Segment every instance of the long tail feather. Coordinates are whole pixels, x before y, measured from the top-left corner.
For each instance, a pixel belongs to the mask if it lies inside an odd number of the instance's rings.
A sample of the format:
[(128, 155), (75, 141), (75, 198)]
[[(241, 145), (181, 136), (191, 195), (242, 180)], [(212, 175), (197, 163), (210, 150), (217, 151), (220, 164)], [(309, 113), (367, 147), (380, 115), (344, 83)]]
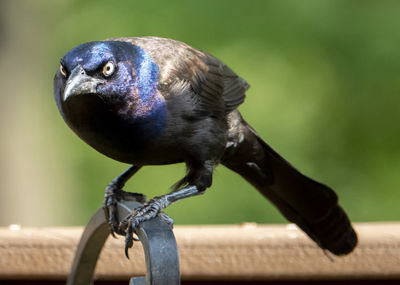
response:
[(258, 191), (272, 202), (288, 220), (296, 224), (316, 242), (321, 248), (326, 249), (337, 255), (347, 254), (353, 250), (357, 243), (357, 236), (351, 225), (349, 218), (339, 204), (337, 196), (333, 190), (327, 186), (311, 179), (302, 174), (276, 152), (266, 143), (258, 135), (241, 117), (238, 112), (231, 115), (230, 120), (229, 146), (222, 161), (223, 164), (240, 175), (253, 185)]

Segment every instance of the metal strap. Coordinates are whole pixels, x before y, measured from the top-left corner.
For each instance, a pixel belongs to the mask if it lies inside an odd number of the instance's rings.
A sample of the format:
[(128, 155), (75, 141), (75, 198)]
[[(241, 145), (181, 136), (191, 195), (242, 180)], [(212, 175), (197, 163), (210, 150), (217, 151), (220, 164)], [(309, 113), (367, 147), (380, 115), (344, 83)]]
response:
[[(146, 277), (135, 277), (130, 280), (130, 285), (158, 285), (162, 284), (169, 285), (176, 285), (180, 284), (179, 260), (176, 241), (173, 233), (170, 227), (160, 218), (156, 217), (154, 219), (144, 222), (136, 229), (136, 233), (142, 244), (145, 254), (146, 272)], [(93, 284), (93, 276), (95, 267), (102, 248), (110, 232), (104, 216), (104, 212), (101, 207), (93, 216), (85, 228), (77, 248), (72, 266), (71, 272), (67, 280), (67, 285), (88, 285)], [(122, 219), (130, 214), (133, 209), (141, 205), (140, 203), (131, 201), (122, 201), (117, 204), (119, 218)]]

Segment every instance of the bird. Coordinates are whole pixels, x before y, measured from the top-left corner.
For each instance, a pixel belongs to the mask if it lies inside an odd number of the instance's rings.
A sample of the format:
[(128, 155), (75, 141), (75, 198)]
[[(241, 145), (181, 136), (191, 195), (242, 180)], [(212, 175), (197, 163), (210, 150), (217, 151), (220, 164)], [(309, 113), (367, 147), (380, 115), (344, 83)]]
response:
[[(83, 43), (68, 51), (61, 59), (59, 68), (54, 76), (54, 97), (60, 113), (66, 123), (81, 139), (103, 155), (131, 166), (106, 187), (103, 208), (112, 234), (125, 235), (125, 253), (128, 258), (128, 249), (133, 245), (135, 228), (158, 215), (170, 225), (174, 222), (162, 211), (169, 205), (180, 200), (205, 193), (212, 183), (213, 171), (220, 164), (236, 172), (252, 185), (279, 210), (288, 221), (294, 223), (308, 235), (319, 247), (336, 255), (344, 255), (353, 251), (358, 241), (357, 235), (346, 213), (338, 202), (338, 197), (332, 188), (304, 175), (266, 143), (244, 119), (238, 109), (244, 101), (249, 84), (224, 63), (215, 57), (178, 40), (150, 36), (115, 38)], [(174, 185), (172, 191), (148, 200), (143, 194), (123, 191), (124, 184), (142, 167), (148, 165), (167, 165), (176, 163), (186, 163), (186, 175)], [(116, 209), (117, 202), (122, 199), (132, 199), (143, 203), (127, 217), (119, 222)]]

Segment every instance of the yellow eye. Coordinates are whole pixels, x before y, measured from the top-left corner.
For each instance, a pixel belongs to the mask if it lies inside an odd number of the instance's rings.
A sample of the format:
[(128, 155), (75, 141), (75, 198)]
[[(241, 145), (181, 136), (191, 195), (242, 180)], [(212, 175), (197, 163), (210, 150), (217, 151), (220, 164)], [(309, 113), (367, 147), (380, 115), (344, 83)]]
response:
[(64, 76), (62, 77), (67, 77), (67, 72), (63, 65), (60, 65), (60, 73)]
[(115, 69), (114, 63), (113, 61), (109, 61), (104, 65), (103, 70), (104, 77), (105, 76), (107, 77), (112, 75)]

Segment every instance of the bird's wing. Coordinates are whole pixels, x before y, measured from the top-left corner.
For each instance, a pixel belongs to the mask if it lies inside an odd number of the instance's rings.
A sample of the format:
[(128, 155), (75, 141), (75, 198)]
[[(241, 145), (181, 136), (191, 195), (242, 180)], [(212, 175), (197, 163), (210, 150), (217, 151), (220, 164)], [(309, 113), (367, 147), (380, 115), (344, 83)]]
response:
[[(238, 107), (245, 100), (245, 91), (250, 87), (243, 79), (238, 76), (226, 65), (216, 58), (208, 54), (193, 48), (184, 43), (175, 40), (155, 37), (139, 37), (137, 38), (123, 38), (115, 39), (129, 42), (142, 48), (148, 53), (159, 67), (159, 82), (161, 86), (175, 86), (174, 90), (176, 90), (176, 83), (180, 86), (186, 86), (181, 82), (189, 83), (193, 91), (193, 97), (192, 99), (195, 104), (195, 109), (201, 113), (207, 113), (219, 117), (230, 112)], [(163, 94), (168, 100), (168, 91)]]
[(250, 88), (250, 85), (242, 78), (238, 76), (227, 66), (223, 64), (223, 72), (224, 88), (223, 95), (225, 106), (225, 112), (228, 113), (234, 110), (241, 104), (242, 104), (245, 98), (245, 91)]
[(204, 61), (209, 69), (205, 72), (206, 76), (205, 80), (198, 82), (200, 91), (199, 95), (203, 98), (204, 101), (217, 97), (223, 99), (224, 113), (226, 114), (237, 108), (245, 100), (245, 92), (249, 87), (245, 80), (238, 76), (226, 65), (216, 58), (205, 53)]

